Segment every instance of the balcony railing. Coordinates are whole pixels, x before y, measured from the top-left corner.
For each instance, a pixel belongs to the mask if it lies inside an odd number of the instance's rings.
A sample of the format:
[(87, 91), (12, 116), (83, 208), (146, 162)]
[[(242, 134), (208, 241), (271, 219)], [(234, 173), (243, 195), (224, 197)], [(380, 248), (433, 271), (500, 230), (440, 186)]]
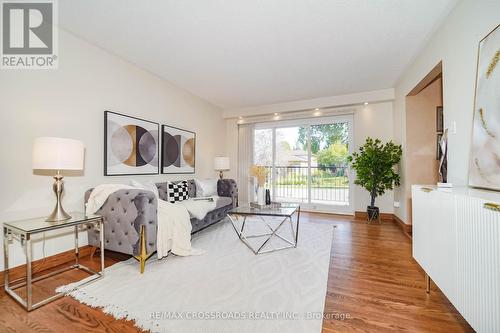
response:
[[(310, 191), (311, 203), (338, 205), (349, 205), (349, 188), (348, 167), (343, 165), (325, 167), (311, 167), (310, 170), (311, 179), (310, 184)], [(267, 187), (271, 189), (272, 193), (276, 201), (290, 201), (307, 203), (309, 194), (309, 184), (308, 180), (309, 172), (309, 167), (295, 166), (274, 166), (274, 176), (272, 166), (265, 166), (268, 171)]]

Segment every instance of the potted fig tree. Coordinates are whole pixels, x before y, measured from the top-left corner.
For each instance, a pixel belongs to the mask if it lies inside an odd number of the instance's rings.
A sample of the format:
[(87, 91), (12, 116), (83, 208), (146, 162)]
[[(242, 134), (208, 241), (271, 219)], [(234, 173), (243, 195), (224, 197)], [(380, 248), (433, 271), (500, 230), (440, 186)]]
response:
[(368, 221), (372, 221), (379, 218), (379, 208), (375, 206), (376, 197), (383, 195), (386, 191), (391, 190), (396, 186), (400, 186), (400, 178), (394, 167), (399, 163), (402, 153), (401, 145), (397, 145), (390, 141), (384, 144), (381, 140), (368, 137), (364, 145), (360, 147), (358, 152), (354, 152), (348, 159), (349, 163), (356, 172), (355, 184), (364, 187), (370, 194), (371, 199), (370, 204), (367, 208)]

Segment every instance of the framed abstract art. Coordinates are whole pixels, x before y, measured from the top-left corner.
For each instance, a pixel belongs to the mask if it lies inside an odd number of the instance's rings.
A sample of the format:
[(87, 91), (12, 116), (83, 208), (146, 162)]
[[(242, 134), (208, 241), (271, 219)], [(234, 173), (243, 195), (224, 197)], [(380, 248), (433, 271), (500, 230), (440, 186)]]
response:
[(444, 117), (443, 108), (442, 106), (438, 106), (437, 108), (436, 106), (436, 133), (441, 134), (443, 133), (444, 129)]
[(104, 175), (108, 176), (129, 175), (150, 175), (159, 173), (159, 124), (138, 118), (109, 111), (105, 111), (104, 116), (105, 132), (104, 136), (105, 140), (104, 151)]
[(469, 186), (495, 190), (500, 190), (500, 28), (500, 24), (484, 38), (480, 41), (479, 46), (476, 81), (474, 109), (473, 131), (471, 148), (469, 174)]
[(195, 173), (196, 132), (185, 130), (170, 126), (162, 125), (162, 154), (161, 165), (162, 167), (161, 172), (164, 174), (191, 174)]

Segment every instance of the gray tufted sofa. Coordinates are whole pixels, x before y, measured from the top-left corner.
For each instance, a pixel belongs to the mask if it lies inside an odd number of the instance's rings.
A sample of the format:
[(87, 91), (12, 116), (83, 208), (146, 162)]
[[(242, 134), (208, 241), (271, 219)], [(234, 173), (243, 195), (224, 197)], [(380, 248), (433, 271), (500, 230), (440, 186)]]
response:
[[(102, 215), (104, 219), (104, 249), (132, 255), (141, 262), (141, 273), (143, 272), (145, 260), (156, 251), (157, 217), (157, 200), (154, 194), (149, 191), (132, 189), (134, 190), (120, 190), (110, 195), (105, 203), (96, 214)], [(217, 186), (219, 199), (214, 210), (208, 213), (203, 220), (191, 218), (192, 233), (197, 232), (225, 218), (228, 211), (238, 205), (238, 189), (235, 181), (231, 179), (219, 179)], [(88, 231), (88, 243), (95, 248), (99, 247), (98, 231), (91, 226)], [(160, 199), (167, 200), (167, 183), (157, 183)], [(188, 180), (189, 197), (196, 197), (196, 188), (194, 180)], [(85, 193), (85, 202), (88, 201), (92, 188)], [(143, 236), (141, 240), (141, 230)]]

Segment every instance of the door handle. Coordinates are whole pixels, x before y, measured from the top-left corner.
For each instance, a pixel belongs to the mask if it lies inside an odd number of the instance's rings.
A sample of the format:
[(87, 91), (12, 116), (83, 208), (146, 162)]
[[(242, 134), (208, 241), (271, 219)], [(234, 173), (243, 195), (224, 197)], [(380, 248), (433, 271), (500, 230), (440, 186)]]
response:
[(494, 203), (484, 203), (483, 207), (486, 209), (494, 211), (496, 211), (500, 212), (500, 204)]

